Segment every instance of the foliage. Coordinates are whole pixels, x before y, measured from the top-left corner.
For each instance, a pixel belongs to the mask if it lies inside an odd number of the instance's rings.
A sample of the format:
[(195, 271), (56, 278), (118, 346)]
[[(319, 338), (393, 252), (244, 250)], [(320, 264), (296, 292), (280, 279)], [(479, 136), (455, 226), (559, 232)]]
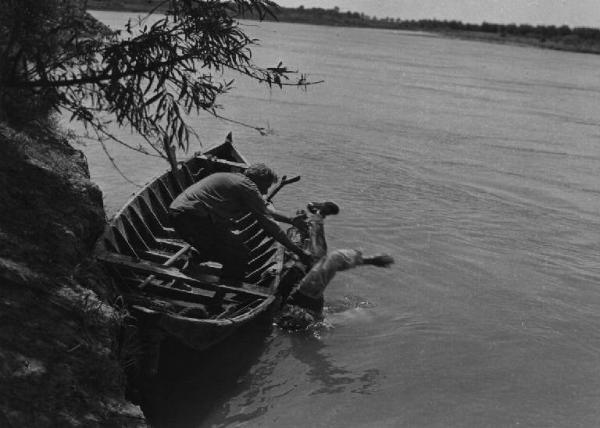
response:
[(552, 25), (545, 26), (541, 25), (534, 26), (527, 24), (500, 24), (484, 22), (480, 24), (469, 23), (453, 20), (422, 19), (418, 20), (404, 20), (399, 18), (367, 16), (363, 13), (347, 11), (343, 12), (337, 7), (332, 9), (314, 8), (306, 8), (302, 6), (296, 8), (279, 8), (277, 15), (277, 20), (288, 22), (307, 22), (317, 24), (340, 25), (397, 29), (426, 30), (440, 30), (449, 29), (467, 31), (496, 32), (502, 32), (519, 35), (530, 34), (552, 36), (563, 36), (571, 34), (575, 34), (584, 39), (600, 40), (600, 29), (580, 27), (572, 28), (565, 25), (559, 27)]
[[(213, 0), (163, 0), (158, 5), (165, 15), (154, 15), (151, 25), (148, 18), (159, 8), (154, 7), (145, 18), (136, 23), (129, 21), (124, 30), (115, 32), (105, 28), (86, 13), (84, 0), (0, 0), (0, 99), (0, 116), (12, 123), (40, 118), (52, 111), (69, 112), (72, 119), (79, 120), (102, 141), (110, 138), (139, 151), (166, 157), (174, 167), (176, 147), (187, 149), (191, 137), (196, 135), (186, 121), (186, 116), (204, 111), (220, 118), (218, 97), (232, 89), (233, 80), (225, 79), (225, 72), (231, 72), (273, 86), (309, 84), (303, 74), (292, 81), (289, 70), (280, 63), (274, 67), (261, 67), (252, 62), (251, 48), (258, 42), (244, 33), (237, 20), (241, 14), (252, 13), (261, 18), (271, 14), (274, 4), (269, 0), (236, 0), (229, 2)], [(111, 134), (109, 126), (112, 121), (130, 127), (144, 137), (148, 146), (133, 147)]]
[(596, 53), (600, 53), (600, 29), (579, 27), (571, 28), (565, 25), (559, 27), (551, 25), (499, 24), (484, 22), (480, 24), (466, 23), (455, 20), (439, 20), (433, 19), (409, 20), (387, 17), (381, 18), (368, 16), (363, 13), (347, 11), (343, 12), (336, 8), (331, 9), (315, 8), (306, 8), (301, 6), (297, 8), (281, 8), (276, 16), (279, 21), (329, 25), (404, 30), (438, 32), (477, 37), (481, 34), (502, 37), (512, 37), (520, 42), (526, 42), (551, 48)]

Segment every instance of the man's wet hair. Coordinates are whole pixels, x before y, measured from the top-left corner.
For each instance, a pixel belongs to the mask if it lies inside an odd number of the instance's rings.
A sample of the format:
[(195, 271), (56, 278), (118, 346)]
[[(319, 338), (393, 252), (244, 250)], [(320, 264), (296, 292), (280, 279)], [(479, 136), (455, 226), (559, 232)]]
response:
[(251, 165), (245, 170), (244, 174), (253, 181), (267, 182), (272, 184), (276, 182), (278, 178), (274, 171), (263, 163), (256, 163)]

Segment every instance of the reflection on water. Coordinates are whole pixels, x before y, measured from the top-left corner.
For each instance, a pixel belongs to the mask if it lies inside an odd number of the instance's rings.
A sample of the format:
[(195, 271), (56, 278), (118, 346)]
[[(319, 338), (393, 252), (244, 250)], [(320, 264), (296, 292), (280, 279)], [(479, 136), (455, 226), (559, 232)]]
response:
[[(223, 342), (207, 351), (197, 352), (185, 348), (173, 342), (166, 343), (163, 348), (159, 375), (146, 392), (142, 407), (151, 423), (158, 427), (193, 427), (204, 426), (223, 427), (249, 423), (268, 412), (275, 401), (293, 393), (297, 387), (296, 381), (300, 377), (312, 385), (309, 395), (314, 396), (346, 393), (368, 395), (378, 383), (381, 375), (379, 370), (374, 368), (355, 372), (337, 365), (327, 354), (327, 348), (319, 334), (335, 327), (320, 324), (301, 332), (289, 332), (263, 325), (242, 329)], [(293, 361), (297, 368), (274, 381), (274, 373), (283, 361)]]
[[(224, 416), (216, 426), (230, 426), (237, 423), (251, 421), (268, 412), (276, 401), (288, 398), (299, 388), (298, 381), (308, 382), (312, 385), (308, 395), (313, 396), (336, 394), (346, 391), (356, 394), (368, 394), (370, 390), (377, 382), (380, 373), (376, 368), (356, 373), (339, 366), (326, 355), (326, 346), (313, 331), (288, 333), (278, 330), (264, 353), (260, 363), (253, 367), (243, 380), (243, 393), (237, 396), (234, 395), (224, 409)], [(273, 376), (275, 369), (286, 361), (295, 366), (295, 370), (274, 381)], [(211, 423), (217, 423), (215, 419)]]
[(319, 336), (310, 332), (304, 334), (298, 333), (289, 333), (289, 355), (308, 367), (304, 373), (316, 388), (309, 395), (332, 394), (348, 391), (361, 394), (368, 394), (370, 388), (376, 384), (380, 371), (376, 369), (369, 369), (362, 372), (353, 372), (342, 367), (336, 366), (334, 361), (327, 357), (326, 352), (327, 348)]
[(162, 348), (159, 374), (148, 390), (142, 407), (152, 424), (158, 427), (200, 427), (210, 415), (219, 412), (232, 394), (239, 390), (241, 380), (258, 361), (268, 342), (271, 329), (264, 326), (255, 326), (251, 328), (244, 328), (213, 348), (202, 352), (193, 351), (173, 342), (166, 343)]
[(376, 369), (368, 369), (361, 373), (354, 373), (341, 367), (336, 367), (334, 363), (324, 355), (326, 347), (320, 339), (314, 336), (310, 335), (303, 337), (293, 337), (291, 341), (291, 355), (299, 361), (305, 364), (308, 368), (306, 374), (311, 382), (315, 385), (321, 385), (309, 394), (311, 395), (340, 393), (346, 391), (359, 394), (368, 394), (370, 390), (377, 382), (380, 372)]

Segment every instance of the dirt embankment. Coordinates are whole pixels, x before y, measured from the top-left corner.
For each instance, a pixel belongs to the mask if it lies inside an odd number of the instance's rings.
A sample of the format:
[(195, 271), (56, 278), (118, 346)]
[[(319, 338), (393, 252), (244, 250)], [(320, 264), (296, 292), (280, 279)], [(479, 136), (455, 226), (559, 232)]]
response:
[(125, 381), (122, 367), (127, 357), (119, 347), (117, 339), (122, 314), (114, 305), (116, 295), (109, 280), (105, 278), (90, 258), (93, 243), (103, 229), (105, 222), (101, 191), (90, 181), (86, 161), (82, 153), (72, 148), (64, 138), (43, 127), (27, 132), (17, 132), (0, 124), (0, 426), (14, 427), (75, 426), (89, 427), (100, 426), (138, 427), (146, 425), (141, 410), (124, 399)]

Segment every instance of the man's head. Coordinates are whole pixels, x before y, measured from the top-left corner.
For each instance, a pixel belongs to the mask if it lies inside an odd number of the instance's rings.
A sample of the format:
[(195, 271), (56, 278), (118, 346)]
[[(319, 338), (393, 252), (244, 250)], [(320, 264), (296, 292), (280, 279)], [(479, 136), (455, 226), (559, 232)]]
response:
[(262, 163), (251, 164), (245, 171), (244, 174), (251, 180), (256, 184), (261, 194), (266, 194), (270, 186), (277, 181), (277, 176), (274, 171)]

